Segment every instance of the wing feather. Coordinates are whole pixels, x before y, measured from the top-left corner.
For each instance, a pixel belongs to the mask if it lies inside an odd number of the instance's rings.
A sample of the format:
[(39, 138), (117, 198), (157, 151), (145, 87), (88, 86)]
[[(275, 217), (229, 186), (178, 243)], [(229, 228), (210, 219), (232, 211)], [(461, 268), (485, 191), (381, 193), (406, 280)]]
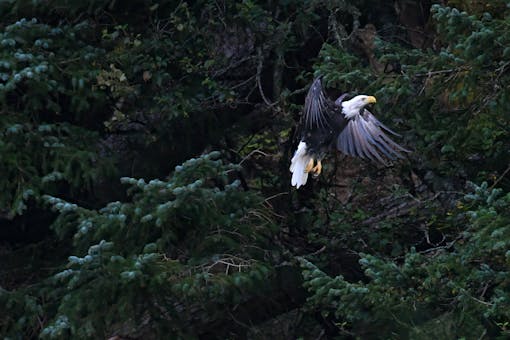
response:
[(348, 130), (346, 134), (345, 135), (346, 149), (346, 153), (347, 153), (354, 156), (353, 148), (352, 143), (352, 137), (351, 139), (352, 132), (351, 128), (348, 124), (345, 129), (346, 130)]
[(363, 149), (361, 145), (361, 141), (365, 140), (360, 136), (359, 129), (357, 125), (357, 124), (356, 120), (351, 126), (352, 134), (354, 138), (353, 139), (353, 143), (355, 147), (355, 154), (360, 157), (364, 157)]
[(361, 138), (360, 139), (360, 144), (362, 144), (362, 148), (365, 156), (371, 160), (376, 161), (375, 157), (379, 161), (383, 162), (383, 160), (378, 154), (370, 143), (371, 136), (370, 138), (370, 136), (366, 131), (363, 125), (358, 122), (357, 123), (357, 127), (358, 133), (363, 137)]
[(392, 140), (386, 133), (389, 133), (396, 136), (401, 136), (377, 120), (368, 110), (364, 110), (363, 115), (357, 115), (350, 120), (345, 128), (338, 136), (337, 141), (337, 148), (346, 154), (363, 158), (367, 158), (373, 161), (377, 161), (386, 165), (388, 160), (394, 160), (398, 158), (404, 158), (403, 153), (411, 152)]
[[(382, 163), (386, 163), (382, 157), (377, 151), (376, 147), (379, 145), (367, 130), (366, 126), (360, 122), (359, 127), (363, 132), (363, 136), (366, 137), (364, 141), (366, 146), (366, 150), (377, 159), (377, 160)], [(373, 158), (369, 157), (371, 160), (375, 161)], [(385, 150), (382, 152), (386, 154)]]
[(370, 121), (375, 125), (381, 128), (394, 135), (399, 137), (402, 136), (391, 129), (375, 118), (375, 116), (371, 114), (368, 110), (365, 109), (363, 114), (364, 118)]
[(385, 135), (383, 131), (376, 126), (369, 123), (365, 125), (369, 130), (371, 135), (373, 138), (375, 145), (379, 147), (379, 150), (385, 154), (385, 156), (392, 160), (395, 159), (395, 155), (392, 153), (399, 154), (398, 150), (393, 150), (391, 146), (386, 142), (389, 141), (397, 145), (397, 144), (392, 141)]
[(304, 115), (306, 127), (310, 128), (314, 128), (318, 127), (323, 128), (329, 125), (328, 120), (326, 116), (328, 111), (328, 102), (322, 87), (321, 81), (321, 77), (315, 79), (310, 88), (305, 99), (304, 111)]

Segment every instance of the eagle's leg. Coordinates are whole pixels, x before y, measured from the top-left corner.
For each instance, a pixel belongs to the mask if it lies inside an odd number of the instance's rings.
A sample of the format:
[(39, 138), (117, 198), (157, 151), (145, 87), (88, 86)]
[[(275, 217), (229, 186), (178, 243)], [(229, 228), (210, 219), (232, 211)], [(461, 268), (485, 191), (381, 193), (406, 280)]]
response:
[(305, 173), (309, 173), (313, 168), (314, 162), (313, 158), (311, 159), (310, 160), (306, 166), (304, 170)]
[(316, 166), (311, 169), (312, 172), (314, 177), (318, 177), (321, 174), (322, 168), (321, 160), (317, 160), (317, 162)]

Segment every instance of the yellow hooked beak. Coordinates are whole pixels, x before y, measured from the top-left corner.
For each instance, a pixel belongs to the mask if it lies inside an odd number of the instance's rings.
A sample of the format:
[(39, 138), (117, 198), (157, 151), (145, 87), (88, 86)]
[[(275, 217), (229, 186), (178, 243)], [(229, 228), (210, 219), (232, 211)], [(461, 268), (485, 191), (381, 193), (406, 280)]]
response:
[(372, 104), (376, 103), (376, 98), (373, 96), (368, 96), (366, 99), (366, 103), (368, 104)]

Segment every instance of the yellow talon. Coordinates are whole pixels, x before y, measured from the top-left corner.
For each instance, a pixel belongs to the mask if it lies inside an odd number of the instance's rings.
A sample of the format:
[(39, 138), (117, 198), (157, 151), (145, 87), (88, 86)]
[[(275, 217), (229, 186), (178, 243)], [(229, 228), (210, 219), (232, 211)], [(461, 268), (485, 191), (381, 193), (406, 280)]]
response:
[(309, 173), (311, 170), (312, 172), (314, 161), (315, 160), (311, 159), (310, 160), (305, 168), (304, 172), (307, 173)]
[(322, 165), (320, 160), (318, 160), (316, 166), (311, 169), (312, 172), (314, 177), (318, 177), (321, 173), (322, 169)]

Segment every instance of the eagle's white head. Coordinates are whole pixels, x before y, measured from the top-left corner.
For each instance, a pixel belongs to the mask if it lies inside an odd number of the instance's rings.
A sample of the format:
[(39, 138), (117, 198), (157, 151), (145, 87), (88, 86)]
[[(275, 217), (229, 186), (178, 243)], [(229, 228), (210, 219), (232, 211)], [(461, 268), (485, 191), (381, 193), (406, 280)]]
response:
[(376, 98), (373, 96), (362, 95), (358, 95), (353, 98), (347, 101), (343, 101), (341, 105), (342, 105), (342, 112), (344, 113), (345, 117), (349, 119), (359, 114), (362, 109), (366, 106), (370, 104), (376, 103)]

